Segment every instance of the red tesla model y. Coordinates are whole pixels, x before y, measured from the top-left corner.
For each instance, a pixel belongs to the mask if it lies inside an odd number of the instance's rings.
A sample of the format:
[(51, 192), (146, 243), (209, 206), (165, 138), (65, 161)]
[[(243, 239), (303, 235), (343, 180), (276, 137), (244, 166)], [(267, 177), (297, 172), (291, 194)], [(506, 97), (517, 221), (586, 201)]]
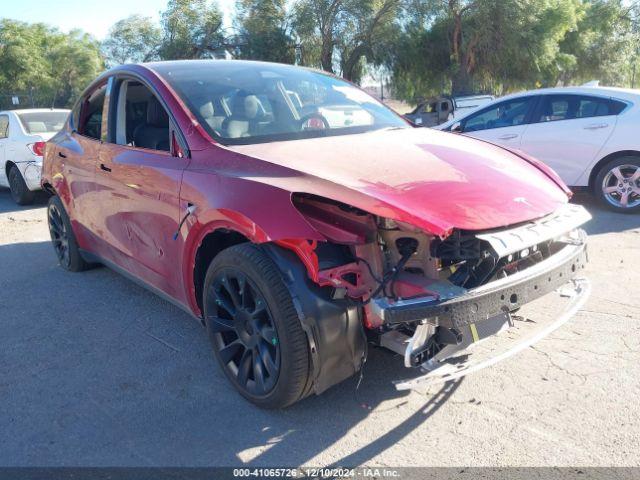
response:
[[(572, 280), (585, 265), (585, 235), (579, 227), (590, 217), (582, 207), (568, 203), (570, 192), (554, 172), (532, 158), (474, 139), (412, 126), (378, 101), (351, 84), (322, 72), (278, 64), (236, 61), (175, 61), (116, 67), (97, 78), (79, 98), (63, 130), (47, 142), (42, 185), (52, 195), (47, 211), (53, 247), (63, 268), (76, 272), (98, 264), (109, 266), (186, 310), (206, 326), (218, 363), (234, 387), (246, 398), (262, 407), (286, 407), (313, 392), (319, 393), (359, 371), (372, 345), (387, 347), (403, 356), (405, 365), (445, 379), (495, 360), (497, 350), (480, 363), (448, 362), (479, 341), (503, 338), (502, 331), (523, 328), (509, 313), (569, 282), (578, 299), (585, 296), (585, 282)], [(564, 314), (546, 327), (548, 332), (569, 318)], [(505, 352), (516, 351), (514, 337), (509, 336)]]

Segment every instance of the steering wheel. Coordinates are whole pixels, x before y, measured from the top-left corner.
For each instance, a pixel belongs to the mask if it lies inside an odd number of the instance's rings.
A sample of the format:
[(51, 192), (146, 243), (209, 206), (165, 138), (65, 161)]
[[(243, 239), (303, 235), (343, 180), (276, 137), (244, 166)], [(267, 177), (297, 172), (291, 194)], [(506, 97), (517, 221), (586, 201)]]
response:
[(329, 125), (325, 117), (318, 112), (313, 112), (304, 116), (300, 120), (300, 131), (306, 131), (321, 130), (330, 129)]

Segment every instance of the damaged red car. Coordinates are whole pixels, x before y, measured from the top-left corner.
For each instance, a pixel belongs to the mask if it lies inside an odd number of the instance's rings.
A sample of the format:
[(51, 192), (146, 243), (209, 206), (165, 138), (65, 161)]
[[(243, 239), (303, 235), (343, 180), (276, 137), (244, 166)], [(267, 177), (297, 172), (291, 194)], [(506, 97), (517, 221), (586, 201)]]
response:
[[(246, 398), (261, 407), (281, 408), (337, 384), (360, 370), (372, 345), (389, 348), (403, 356), (405, 365), (422, 371), (402, 384), (407, 388), (428, 378), (450, 379), (502, 359), (547, 333), (571, 316), (570, 308), (532, 336), (518, 340), (502, 332), (519, 330), (511, 312), (568, 284), (574, 304), (586, 295), (588, 282), (576, 278), (586, 262), (586, 237), (580, 227), (590, 216), (582, 207), (568, 203), (570, 192), (554, 172), (532, 158), (481, 141), (432, 130), (413, 128), (395, 113), (353, 85), (322, 72), (276, 64), (236, 61), (175, 61), (116, 67), (102, 75), (81, 95), (63, 130), (46, 144), (42, 186), (52, 194), (48, 207), (49, 226), (55, 252), (63, 268), (77, 272), (99, 264), (111, 267), (183, 308), (206, 326), (217, 361), (233, 386)], [(496, 337), (507, 343), (480, 361), (450, 359)]]

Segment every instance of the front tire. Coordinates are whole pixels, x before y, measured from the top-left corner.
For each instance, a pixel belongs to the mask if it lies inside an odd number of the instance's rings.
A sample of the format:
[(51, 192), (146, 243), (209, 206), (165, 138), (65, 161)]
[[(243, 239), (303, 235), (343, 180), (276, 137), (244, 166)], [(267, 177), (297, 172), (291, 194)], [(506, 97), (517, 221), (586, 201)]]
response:
[(22, 206), (32, 204), (34, 199), (34, 193), (27, 186), (18, 168), (15, 165), (10, 168), (8, 175), (8, 179), (11, 195), (15, 203)]
[(228, 248), (217, 255), (208, 268), (205, 280), (203, 296), (204, 318), (215, 355), (226, 376), (242, 396), (259, 407), (268, 408), (281, 408), (291, 405), (306, 396), (310, 372), (310, 359), (306, 335), (302, 328), (289, 291), (285, 285), (275, 264), (257, 244), (245, 243)]
[(640, 212), (640, 158), (631, 156), (626, 156), (612, 160), (600, 169), (595, 179), (594, 185), (595, 193), (602, 205), (613, 211), (621, 213), (635, 213)]
[(76, 238), (72, 229), (70, 220), (59, 197), (53, 196), (49, 199), (47, 212), (48, 224), (54, 250), (62, 268), (74, 272), (78, 272), (89, 269), (91, 265), (83, 259), (80, 253)]

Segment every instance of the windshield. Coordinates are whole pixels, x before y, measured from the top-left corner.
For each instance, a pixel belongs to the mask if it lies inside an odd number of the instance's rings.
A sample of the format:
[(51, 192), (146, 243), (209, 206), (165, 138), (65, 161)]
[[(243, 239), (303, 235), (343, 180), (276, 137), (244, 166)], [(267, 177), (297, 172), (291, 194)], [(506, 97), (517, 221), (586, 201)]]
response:
[(367, 94), (348, 83), (325, 74), (291, 66), (256, 62), (228, 61), (184, 61), (152, 64), (152, 68), (165, 78), (202, 125), (212, 137), (224, 144), (246, 144), (358, 133), (384, 128), (401, 128), (408, 127), (407, 123), (391, 110)]
[(69, 113), (68, 111), (51, 111), (47, 112), (29, 112), (17, 114), (21, 121), (25, 130), (28, 134), (55, 133), (62, 129)]

